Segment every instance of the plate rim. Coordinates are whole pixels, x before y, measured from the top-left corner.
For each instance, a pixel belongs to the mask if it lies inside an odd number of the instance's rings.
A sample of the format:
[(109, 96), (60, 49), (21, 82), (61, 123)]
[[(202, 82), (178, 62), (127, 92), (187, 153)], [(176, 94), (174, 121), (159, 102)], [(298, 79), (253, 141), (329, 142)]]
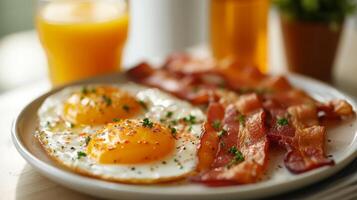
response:
[[(83, 187), (87, 187), (114, 192), (126, 193), (130, 195), (148, 195), (178, 197), (200, 197), (209, 195), (212, 198), (234, 195), (241, 195), (252, 198), (265, 197), (284, 193), (319, 181), (336, 173), (349, 164), (353, 159), (357, 157), (357, 134), (353, 137), (354, 150), (348, 155), (341, 159), (339, 163), (332, 167), (324, 167), (301, 174), (297, 178), (290, 181), (288, 183), (284, 182), (272, 185), (267, 182), (261, 182), (253, 184), (234, 186), (219, 187), (212, 190), (197, 191), (184, 193), (180, 190), (170, 190), (154, 187), (148, 187), (140, 185), (132, 185), (120, 183), (115, 183), (88, 177), (82, 176), (67, 170), (49, 164), (32, 154), (21, 139), (19, 131), (19, 122), (26, 111), (30, 109), (31, 105), (38, 101), (43, 101), (47, 97), (66, 87), (71, 86), (99, 82), (101, 83), (106, 82), (105, 79), (112, 80), (111, 78), (116, 78), (116, 82), (127, 81), (127, 78), (121, 73), (115, 73), (96, 77), (64, 85), (48, 91), (32, 100), (22, 108), (13, 122), (11, 130), (11, 138), (17, 150), (25, 160), (39, 172), (50, 179), (67, 187), (66, 181), (74, 182), (78, 185), (82, 185)], [(357, 106), (355, 99), (331, 86), (317, 80), (297, 74), (285, 74), (290, 79), (311, 82), (307, 84), (314, 84), (329, 90), (339, 96), (343, 96), (356, 110)], [(72, 189), (85, 193), (98, 196), (98, 194), (91, 190), (84, 190), (76, 187)], [(278, 191), (273, 189), (277, 187), (282, 189)], [(263, 191), (264, 195), (256, 191)], [(108, 81), (108, 83), (113, 83), (113, 81)]]

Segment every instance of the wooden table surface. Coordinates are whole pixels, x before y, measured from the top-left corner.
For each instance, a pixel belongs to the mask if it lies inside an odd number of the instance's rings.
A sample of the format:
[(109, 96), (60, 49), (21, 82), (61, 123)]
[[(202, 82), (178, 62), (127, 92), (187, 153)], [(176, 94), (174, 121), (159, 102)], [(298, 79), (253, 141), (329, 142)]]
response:
[[(49, 199), (53, 200), (60, 199), (65, 199), (69, 200), (76, 199), (93, 199), (93, 198), (65, 188), (52, 182), (35, 171), (29, 166), (16, 150), (11, 141), (10, 134), (11, 123), (21, 108), (31, 100), (50, 89), (49, 81), (42, 80), (11, 91), (0, 95), (0, 179), (0, 199), (7, 199), (11, 200), (16, 199), (20, 200)], [(351, 28), (346, 32), (342, 42), (342, 50), (340, 50), (340, 55), (337, 60), (337, 67), (338, 65), (337, 76), (339, 79), (338, 84), (339, 88), (349, 92), (353, 95), (357, 97), (357, 58), (356, 54), (357, 50), (357, 28)], [(273, 72), (281, 71), (281, 66), (285, 62), (280, 62), (282, 55), (274, 56), (271, 62), (274, 67)], [(271, 41), (275, 41), (279, 37), (279, 33), (275, 33), (278, 29), (277, 24), (273, 24), (272, 27), (273, 36)], [(274, 54), (281, 51), (277, 46), (275, 42), (270, 51)]]

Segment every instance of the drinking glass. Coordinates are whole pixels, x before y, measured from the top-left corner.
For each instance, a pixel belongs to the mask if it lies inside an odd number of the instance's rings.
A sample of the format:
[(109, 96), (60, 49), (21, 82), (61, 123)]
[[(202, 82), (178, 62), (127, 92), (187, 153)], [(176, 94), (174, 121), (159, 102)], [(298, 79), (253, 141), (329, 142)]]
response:
[(211, 45), (213, 56), (218, 59), (224, 59), (228, 58), (233, 59), (238, 62), (237, 66), (248, 65), (258, 67), (261, 71), (265, 72), (268, 70), (267, 63), (267, 29), (268, 13), (270, 2), (269, 0), (211, 0), (210, 27), (211, 31)]
[(36, 26), (43, 47), (46, 53), (48, 62), (50, 79), (53, 85), (55, 86), (101, 74), (111, 73), (120, 70), (123, 49), (127, 38), (129, 21), (128, 4), (127, 0), (38, 0), (38, 4), (36, 14)]

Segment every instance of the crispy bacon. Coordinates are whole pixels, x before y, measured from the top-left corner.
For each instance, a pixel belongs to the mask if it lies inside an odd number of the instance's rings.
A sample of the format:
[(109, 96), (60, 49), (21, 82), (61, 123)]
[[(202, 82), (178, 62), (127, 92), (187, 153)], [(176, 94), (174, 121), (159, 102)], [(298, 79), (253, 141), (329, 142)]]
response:
[(201, 136), (201, 140), (200, 145), (198, 151), (198, 157), (199, 161), (197, 167), (198, 171), (204, 171), (210, 169), (210, 167), (214, 161), (218, 148), (219, 142), (219, 138), (217, 132), (212, 126), (215, 121), (220, 121), (223, 119), (224, 115), (224, 108), (221, 104), (217, 103), (211, 103), (208, 108), (207, 113), (207, 121), (204, 123), (203, 128), (203, 132)]
[(272, 93), (268, 93), (263, 95), (264, 100), (264, 104), (270, 103), (274, 102), (274, 106), (276, 107), (280, 107), (284, 109), (286, 109), (290, 106), (296, 105), (307, 104), (314, 104), (317, 102), (305, 92), (299, 89), (294, 88), (289, 90), (278, 92)]
[(263, 88), (265, 88), (271, 91), (272, 92), (280, 92), (289, 90), (293, 88), (287, 79), (283, 76), (267, 76), (259, 83), (258, 87)]
[(162, 68), (174, 74), (182, 76), (194, 76), (198, 77), (204, 75), (210, 74), (221, 78), (229, 84), (227, 85), (233, 88), (246, 87), (258, 85), (260, 81), (267, 77), (267, 76), (261, 73), (257, 68), (249, 66), (244, 66), (240, 65), (234, 60), (226, 60), (218, 62), (210, 57), (196, 57), (181, 53), (176, 53), (169, 56)]
[(196, 58), (187, 54), (181, 53), (177, 53), (170, 55), (164, 64), (162, 68), (174, 74), (181, 75), (179, 76), (192, 75), (196, 75), (205, 73), (209, 73), (217, 71), (217, 63), (211, 58), (206, 58), (204, 59), (200, 58)]
[(239, 124), (240, 123), (235, 120), (235, 117), (237, 117), (238, 113), (234, 105), (229, 105), (226, 109), (224, 119), (223, 119), (218, 122), (221, 122), (223, 126), (224, 127), (220, 127), (216, 134), (219, 134), (219, 130), (222, 128), (222, 129), (226, 130), (226, 133), (222, 134), (219, 139), (220, 145), (216, 153), (216, 157), (214, 161), (210, 167), (215, 168), (220, 167), (228, 165), (231, 160), (233, 159), (233, 155), (229, 153), (229, 149), (232, 147), (237, 147)]
[[(269, 129), (268, 134), (269, 138), (272, 142), (277, 143), (284, 147), (287, 151), (284, 161), (286, 167), (293, 173), (300, 173), (308, 171), (312, 169), (327, 165), (333, 165), (334, 163), (331, 159), (327, 158), (325, 154), (324, 147), (326, 131), (324, 127), (320, 125), (321, 120), (332, 120), (339, 119), (353, 115), (354, 113), (352, 106), (343, 100), (336, 100), (326, 103), (321, 103), (315, 100), (301, 90), (296, 89), (292, 89), (288, 91), (265, 95), (264, 107), (270, 113), (271, 117), (268, 123)], [(284, 118), (289, 119), (289, 124), (281, 126), (276, 122), (280, 118)]]
[(202, 104), (206, 105), (213, 100), (217, 100), (222, 97), (215, 92), (220, 88), (225, 88), (240, 93), (250, 93), (255, 92), (260, 93), (276, 91), (284, 91), (292, 88), (288, 81), (283, 76), (273, 77), (262, 74), (257, 68), (242, 66), (237, 66), (237, 63), (231, 61), (227, 62), (217, 63), (212, 59), (201, 59), (195, 58), (186, 54), (174, 54), (168, 58), (166, 62), (161, 68), (157, 69), (153, 68), (147, 63), (142, 63), (131, 69), (127, 73), (131, 79), (136, 82), (150, 86), (159, 88), (176, 96), (182, 99), (187, 100), (194, 104)]
[[(324, 147), (326, 130), (321, 124), (326, 121), (344, 119), (355, 114), (351, 105), (343, 100), (335, 100), (325, 103), (320, 102), (314, 99), (302, 90), (293, 87), (284, 76), (271, 76), (263, 74), (254, 67), (244, 66), (238, 66), (238, 62), (232, 61), (218, 62), (210, 58), (197, 58), (184, 54), (174, 54), (168, 58), (164, 65), (156, 69), (145, 63), (140, 64), (127, 72), (129, 76), (133, 81), (146, 85), (159, 88), (196, 105), (208, 105), (207, 115), (208, 119), (204, 124), (198, 155), (199, 163), (197, 168), (200, 173), (192, 180), (210, 185), (243, 184), (257, 182), (262, 176), (267, 166), (267, 154), (269, 143), (276, 144), (283, 147), (287, 151), (284, 161), (286, 167), (293, 173), (301, 173), (322, 166), (331, 165), (335, 162), (325, 156)], [(230, 164), (234, 156), (228, 151), (232, 146), (241, 152), (245, 159), (243, 162)], [(236, 118), (241, 115), (245, 116), (244, 125), (239, 123)], [(220, 131), (212, 124), (217, 120), (221, 122)], [(223, 136), (222, 134), (223, 127), (226, 132)]]
[[(315, 168), (327, 165), (333, 165), (334, 163), (331, 159), (327, 158), (324, 151), (325, 134), (326, 134), (325, 128), (319, 125), (316, 106), (312, 104), (303, 104), (299, 105), (291, 106), (286, 110), (282, 109), (269, 110), (272, 117), (268, 134), (270, 140), (279, 144), (287, 150), (287, 154), (285, 155), (284, 162), (288, 170), (294, 173), (300, 173), (308, 171)], [(278, 121), (285, 118), (289, 122), (283, 123)]]
[[(260, 81), (266, 77), (258, 69), (254, 67), (244, 66), (238, 66), (237, 62), (231, 60), (227, 60), (223, 62), (217, 63), (214, 59), (210, 58), (200, 58), (191, 56), (187, 54), (177, 53), (170, 56), (165, 63), (162, 68), (171, 73), (177, 75), (181, 77), (187, 76), (191, 76), (207, 84), (213, 80), (214, 84), (219, 84), (224, 85), (229, 88), (234, 90), (235, 89), (239, 90), (240, 88), (245, 87), (243, 88), (252, 87), (258, 85)], [(208, 76), (211, 80), (206, 80)]]
[[(267, 165), (267, 153), (269, 143), (266, 136), (265, 123), (265, 113), (261, 107), (257, 96), (253, 94), (254, 95), (242, 96), (237, 105), (230, 105), (226, 108), (224, 117), (219, 131), (217, 129), (215, 134), (219, 134), (223, 129), (227, 132), (219, 137), (215, 136), (214, 139), (215, 146), (219, 143), (218, 148), (215, 153), (215, 158), (208, 169), (206, 168), (199, 168), (201, 171), (200, 175), (194, 178), (193, 181), (215, 186), (219, 185), (236, 184), (242, 184), (253, 183), (257, 181), (262, 177)], [(231, 150), (236, 148), (243, 155), (244, 159), (242, 162), (237, 162), (234, 157)], [(199, 151), (201, 152), (205, 150), (202, 149), (210, 149), (205, 142), (201, 144)], [(244, 116), (244, 119), (239, 120), (240, 116)], [(198, 154), (199, 158), (203, 154)], [(210, 150), (210, 155), (214, 155), (213, 154)]]
[(294, 143), (290, 147), (284, 159), (284, 163), (288, 170), (296, 174), (308, 171), (322, 166), (329, 165), (334, 165), (334, 161), (330, 159), (325, 156), (324, 148), (325, 134), (325, 128), (321, 126), (313, 126), (307, 128), (301, 129), (297, 129), (295, 133)]
[(355, 114), (352, 107), (347, 101), (343, 100), (333, 100), (326, 103), (317, 103), (318, 111), (320, 112), (320, 116), (321, 120), (338, 120), (349, 117), (354, 116)]
[(162, 69), (153, 69), (148, 63), (142, 63), (137, 66), (131, 69), (127, 72), (130, 78), (136, 82), (149, 86), (158, 88), (170, 93), (178, 97), (189, 101), (194, 104), (207, 104), (211, 101), (215, 100), (218, 98), (214, 91), (215, 85), (201, 84), (197, 83), (197, 80), (190, 76), (181, 77), (175, 74), (169, 72)]

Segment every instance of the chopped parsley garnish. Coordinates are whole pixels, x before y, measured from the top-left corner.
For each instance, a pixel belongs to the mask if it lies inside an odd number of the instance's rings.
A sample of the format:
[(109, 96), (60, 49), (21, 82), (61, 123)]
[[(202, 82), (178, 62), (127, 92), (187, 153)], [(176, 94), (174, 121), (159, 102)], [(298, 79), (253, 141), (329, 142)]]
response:
[(235, 154), (234, 159), (235, 162), (240, 162), (244, 161), (244, 159), (243, 154), (239, 151)]
[(145, 127), (152, 128), (153, 126), (153, 122), (150, 121), (149, 118), (144, 118), (142, 122), (143, 126)]
[(172, 111), (168, 111), (166, 114), (167, 119), (168, 118), (171, 118), (173, 114), (173, 112)]
[(244, 161), (244, 157), (242, 153), (234, 146), (233, 146), (227, 151), (234, 156), (232, 160), (229, 162), (227, 166), (228, 168), (231, 167), (231, 166), (243, 161)]
[(121, 106), (123, 107), (121, 108), (127, 112), (131, 111), (130, 110), (130, 107), (129, 106), (125, 104), (126, 105)]
[(81, 151), (78, 151), (77, 154), (77, 158), (80, 159), (82, 157), (86, 157), (87, 155), (87, 154)]
[(85, 138), (85, 143), (87, 147), (89, 143), (91, 139), (91, 138), (92, 137), (88, 136)]
[(212, 126), (217, 132), (219, 130), (221, 126), (221, 122), (218, 120), (214, 120), (212, 124)]
[(141, 100), (138, 100), (138, 102), (146, 111), (148, 108), (145, 102)]
[(177, 120), (174, 120), (170, 121), (170, 124), (175, 125), (177, 125)]
[(49, 127), (51, 126), (51, 122), (50, 121), (46, 121), (46, 126)]
[(218, 132), (218, 137), (220, 138), (227, 134), (227, 131), (224, 129), (222, 129), (222, 130)]
[(85, 95), (89, 93), (88, 89), (86, 89), (88, 88), (84, 86), (81, 91), (81, 93)]
[(238, 151), (238, 149), (234, 146), (232, 146), (228, 151), (230, 154), (235, 155)]
[(113, 118), (112, 121), (115, 122), (119, 122), (121, 120), (118, 118)]
[(289, 124), (289, 123), (288, 119), (284, 118), (280, 118), (277, 120), (277, 124), (281, 126), (284, 126)]
[(83, 88), (82, 86), (81, 93), (85, 95), (86, 95), (90, 93), (95, 93), (96, 91), (96, 89), (95, 88), (89, 89), (85, 86)]
[(175, 158), (174, 161), (176, 163), (179, 168), (179, 169), (183, 169), (183, 167), (181, 163), (178, 159)]
[(176, 136), (177, 132), (176, 128), (172, 127), (170, 127), (171, 133), (174, 137)]
[(236, 117), (236, 121), (238, 121), (243, 127), (245, 124), (245, 116), (242, 114), (241, 114)]
[(197, 123), (196, 122), (196, 117), (192, 115), (190, 115), (184, 118), (183, 119), (186, 123), (193, 124)]
[(102, 96), (102, 97), (107, 106), (110, 106), (112, 103), (112, 99), (109, 97), (105, 95)]
[(191, 124), (188, 129), (189, 132), (191, 132), (193, 127), (192, 126)]

